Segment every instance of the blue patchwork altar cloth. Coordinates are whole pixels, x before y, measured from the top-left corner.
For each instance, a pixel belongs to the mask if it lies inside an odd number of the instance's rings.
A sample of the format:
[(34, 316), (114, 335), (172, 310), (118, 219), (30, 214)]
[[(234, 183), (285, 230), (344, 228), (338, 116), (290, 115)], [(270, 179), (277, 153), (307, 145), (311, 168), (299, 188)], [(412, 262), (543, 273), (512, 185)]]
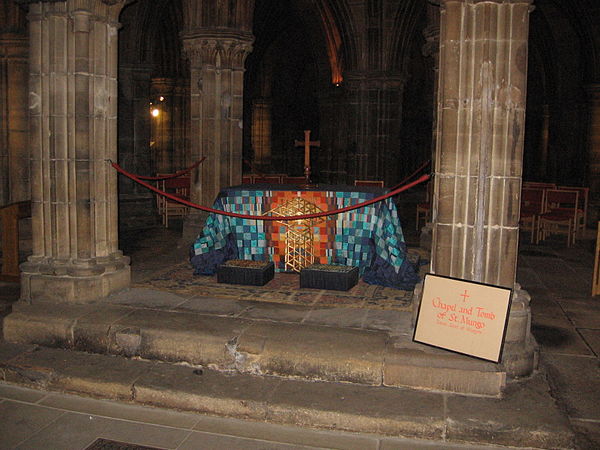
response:
[[(392, 199), (387, 199), (353, 211), (327, 217), (312, 223), (314, 263), (335, 264), (358, 267), (360, 276), (368, 283), (409, 290), (419, 281), (418, 270), (407, 258), (407, 251), (396, 207)], [(201, 233), (191, 247), (191, 262), (195, 269), (195, 274), (212, 275), (223, 262), (230, 259), (242, 259), (274, 262), (276, 271), (285, 271), (285, 241), (286, 225), (278, 221), (266, 221), (235, 218), (216, 214), (210, 214)], [(300, 197), (324, 211), (330, 211), (366, 201), (377, 197), (387, 191), (370, 187), (322, 186), (299, 190), (298, 186), (253, 184), (230, 187), (222, 190), (213, 205), (214, 209), (252, 215), (260, 215), (286, 204), (292, 199)]]

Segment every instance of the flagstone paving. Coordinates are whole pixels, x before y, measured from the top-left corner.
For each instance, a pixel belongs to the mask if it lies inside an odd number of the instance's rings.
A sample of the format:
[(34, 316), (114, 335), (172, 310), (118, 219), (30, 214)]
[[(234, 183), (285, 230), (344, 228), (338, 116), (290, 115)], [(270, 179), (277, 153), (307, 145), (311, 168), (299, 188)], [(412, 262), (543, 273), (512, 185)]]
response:
[[(338, 433), (292, 427), (272, 428), (278, 425), (210, 417), (104, 401), (94, 400), (20, 388), (3, 384), (0, 388), (0, 427), (9, 427), (10, 433), (0, 428), (0, 448), (43, 448), (79, 448), (85, 448), (100, 431), (110, 437), (146, 445), (162, 445), (166, 448), (197, 448), (200, 441), (233, 448), (298, 448), (302, 445), (333, 448), (441, 448), (441, 442), (406, 440), (368, 434)], [(539, 376), (547, 379), (555, 402), (576, 433), (575, 447), (583, 449), (600, 448), (600, 300), (590, 296), (595, 232), (588, 230), (588, 235), (570, 249), (566, 249), (563, 242), (550, 240), (537, 246), (522, 242), (519, 263), (518, 282), (532, 295), (533, 333), (540, 345), (541, 355)], [(258, 318), (296, 323), (322, 324), (335, 319), (338, 327), (370, 327), (408, 338), (409, 316), (400, 311), (384, 310), (368, 310), (365, 314), (358, 308), (342, 318), (336, 318), (329, 308), (299, 308), (289, 304), (279, 312), (275, 304), (259, 302), (243, 304), (236, 300), (208, 299), (199, 297), (183, 298), (175, 294), (162, 293), (144, 297), (159, 308), (179, 308), (251, 319)], [(508, 420), (512, 409), (527, 408), (527, 402), (537, 402), (535, 395), (524, 402), (493, 409), (485, 408), (486, 399), (451, 397), (446, 405), (457, 420), (443, 434), (449, 439), (460, 439), (468, 433), (461, 425), (477, 417), (482, 425), (485, 421)], [(149, 279), (156, 274), (156, 262), (149, 259), (156, 254), (156, 246), (166, 246), (173, 241), (173, 230), (158, 230), (150, 244), (140, 240), (131, 241), (132, 249), (124, 252), (132, 255), (133, 280), (137, 282)], [(18, 295), (18, 286), (2, 283), (0, 287), (0, 315), (7, 312)], [(71, 447), (60, 446), (66, 441), (56, 437), (62, 434), (69, 435), (71, 427), (82, 427), (81, 418), (90, 421), (89, 432), (74, 434)], [(160, 264), (178, 263), (186, 253), (185, 245), (166, 253)], [(443, 448), (484, 448), (445, 441)], [(509, 432), (499, 445), (520, 445)], [(403, 316), (389, 318), (391, 313)], [(124, 420), (130, 425), (123, 427)], [(46, 446), (51, 441), (55, 446)]]

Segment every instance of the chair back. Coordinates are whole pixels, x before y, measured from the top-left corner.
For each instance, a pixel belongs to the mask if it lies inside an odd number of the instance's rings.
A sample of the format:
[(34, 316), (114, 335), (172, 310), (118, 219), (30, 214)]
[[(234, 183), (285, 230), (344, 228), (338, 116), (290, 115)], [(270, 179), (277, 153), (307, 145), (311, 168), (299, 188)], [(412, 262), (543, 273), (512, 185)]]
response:
[(173, 178), (162, 180), (162, 187), (164, 191), (174, 193), (181, 197), (189, 197), (191, 180), (190, 177), (176, 177), (178, 178)]
[(563, 190), (576, 191), (579, 193), (578, 202), (578, 207), (583, 210), (587, 208), (588, 199), (589, 195), (589, 187), (563, 186), (558, 187), (558, 189)]
[(579, 195), (577, 191), (571, 191), (556, 189), (548, 189), (545, 194), (546, 195), (545, 208), (547, 211), (560, 210), (577, 210), (578, 204), (578, 197)]
[(522, 190), (521, 199), (521, 210), (526, 212), (535, 213), (542, 213), (544, 209), (545, 191), (544, 189), (532, 188), (528, 188), (524, 187)]

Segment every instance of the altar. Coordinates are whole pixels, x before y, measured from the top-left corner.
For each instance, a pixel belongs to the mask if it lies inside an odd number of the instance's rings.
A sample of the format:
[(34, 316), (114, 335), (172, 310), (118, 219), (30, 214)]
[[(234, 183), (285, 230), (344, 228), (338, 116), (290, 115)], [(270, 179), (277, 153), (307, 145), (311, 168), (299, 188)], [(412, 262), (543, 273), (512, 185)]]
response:
[[(359, 275), (368, 283), (408, 290), (412, 290), (419, 280), (418, 271), (407, 257), (407, 251), (397, 210), (392, 198), (384, 200), (352, 211), (320, 218), (307, 224), (310, 234), (310, 251), (304, 250), (315, 263), (341, 265), (358, 267)], [(211, 213), (207, 219), (203, 229), (191, 248), (191, 262), (197, 275), (214, 275), (219, 265), (230, 259), (240, 259), (260, 261), (272, 261), (279, 272), (290, 270), (289, 259), (290, 222), (257, 220), (232, 217)], [(289, 205), (301, 202), (312, 207), (311, 212), (330, 211), (364, 202), (382, 195), (386, 190), (380, 188), (331, 185), (321, 185), (302, 189), (295, 185), (268, 185), (253, 184), (228, 187), (221, 191), (214, 202), (213, 209), (249, 215), (291, 215)]]

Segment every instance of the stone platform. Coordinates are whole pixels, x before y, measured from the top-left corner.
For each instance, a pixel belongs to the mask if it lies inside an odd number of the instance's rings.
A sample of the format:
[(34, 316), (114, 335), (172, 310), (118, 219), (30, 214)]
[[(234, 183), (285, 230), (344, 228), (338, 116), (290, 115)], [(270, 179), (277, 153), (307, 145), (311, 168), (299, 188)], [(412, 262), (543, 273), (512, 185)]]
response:
[(144, 289), (133, 289), (125, 293), (109, 298), (110, 303), (89, 304), (17, 303), (4, 322), (4, 338), (9, 342), (44, 346), (178, 363), (256, 374), (381, 386), (405, 387), (499, 397), (506, 384), (506, 374), (502, 366), (433, 348), (412, 342), (411, 312), (370, 309), (305, 307), (197, 296), (190, 298)]
[(457, 445), (502, 446), (533, 448), (573, 448), (573, 434), (565, 417), (559, 413), (549, 392), (545, 377), (541, 373), (523, 382), (509, 384), (502, 398), (491, 398), (397, 388), (293, 379), (226, 372), (180, 364), (170, 364), (74, 351), (0, 342), (0, 382), (16, 384), (47, 391), (75, 393), (100, 398), (248, 420), (260, 423), (286, 424), (313, 428), (435, 441), (435, 448)]
[(328, 429), (445, 441), (547, 448), (570, 448), (573, 435), (565, 418), (557, 411), (542, 373), (525, 380), (508, 382), (501, 366), (413, 343), (410, 312), (401, 311), (286, 305), (195, 296), (191, 298), (145, 289), (133, 289), (110, 298), (110, 302), (84, 305), (40, 303), (35, 304), (15, 303), (11, 314), (4, 321), (5, 342), (0, 346), (0, 380), (52, 391), (60, 391), (224, 416)]

